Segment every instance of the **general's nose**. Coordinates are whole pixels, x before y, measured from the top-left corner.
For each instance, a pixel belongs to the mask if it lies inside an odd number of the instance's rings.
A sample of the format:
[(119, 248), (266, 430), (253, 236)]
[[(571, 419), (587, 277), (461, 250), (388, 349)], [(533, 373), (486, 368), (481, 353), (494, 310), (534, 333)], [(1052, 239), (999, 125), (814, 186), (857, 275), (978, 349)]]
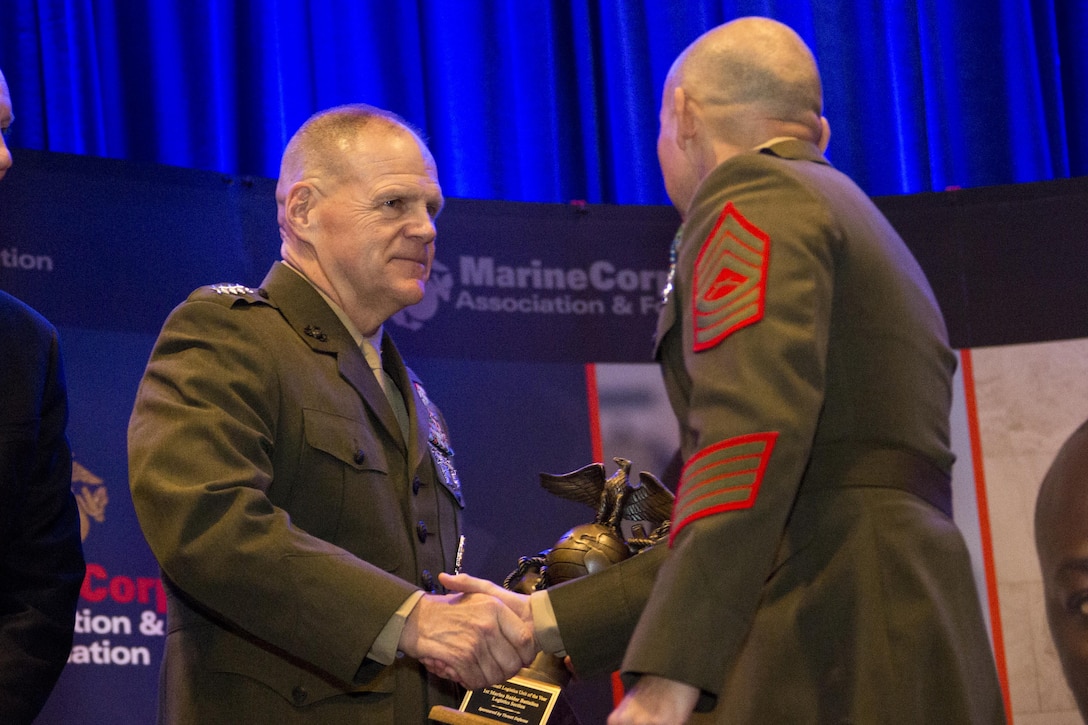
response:
[(410, 236), (421, 239), (425, 243), (433, 241), (437, 234), (435, 221), (428, 212), (417, 212), (411, 218), (407, 231)]

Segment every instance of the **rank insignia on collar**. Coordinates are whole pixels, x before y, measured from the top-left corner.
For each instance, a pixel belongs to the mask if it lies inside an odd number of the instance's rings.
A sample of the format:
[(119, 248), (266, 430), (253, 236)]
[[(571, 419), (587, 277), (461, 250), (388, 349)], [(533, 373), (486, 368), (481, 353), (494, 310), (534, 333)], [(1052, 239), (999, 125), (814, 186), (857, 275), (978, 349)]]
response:
[(256, 294), (257, 290), (248, 287), (244, 285), (232, 283), (223, 283), (219, 284), (211, 285), (211, 289), (220, 295), (228, 295), (241, 296), (251, 294)]
[(741, 328), (757, 323), (763, 318), (771, 240), (767, 234), (748, 220), (729, 202), (725, 206), (713, 229), (700, 250), (694, 266), (692, 309), (694, 328), (694, 352), (710, 349)]
[(421, 383), (413, 379), (413, 385), (428, 414), (428, 440), (432, 458), (445, 486), (455, 498), (460, 506), (464, 507), (462, 486), (452, 460), (454, 453), (451, 446), (448, 434), (435, 407), (427, 395)]

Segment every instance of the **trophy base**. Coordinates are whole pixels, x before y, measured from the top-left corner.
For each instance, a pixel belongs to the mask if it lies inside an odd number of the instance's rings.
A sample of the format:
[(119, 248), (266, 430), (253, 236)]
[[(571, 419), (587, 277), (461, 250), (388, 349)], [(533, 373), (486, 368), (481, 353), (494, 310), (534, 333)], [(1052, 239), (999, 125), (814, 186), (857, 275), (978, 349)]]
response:
[(516, 675), (502, 683), (467, 692), (458, 711), (439, 706), (432, 708), (429, 714), (430, 719), (436, 722), (454, 725), (493, 725), (497, 723), (517, 723), (523, 725), (544, 725), (550, 722), (554, 725), (578, 724), (567, 701), (560, 698), (562, 688), (550, 683)]
[[(433, 706), (429, 714), (429, 718), (432, 722), (450, 725), (493, 725), (497, 720), (443, 706)], [(555, 709), (550, 713), (548, 721), (549, 725), (580, 725), (580, 721), (570, 708), (569, 702), (561, 698), (557, 703)]]

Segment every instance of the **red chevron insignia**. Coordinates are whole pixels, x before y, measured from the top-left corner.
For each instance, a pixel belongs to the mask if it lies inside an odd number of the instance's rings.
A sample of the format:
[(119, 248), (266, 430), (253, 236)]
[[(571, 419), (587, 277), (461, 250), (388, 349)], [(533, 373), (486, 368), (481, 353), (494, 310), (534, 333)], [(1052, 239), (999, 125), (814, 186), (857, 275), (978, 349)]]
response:
[(670, 538), (670, 544), (684, 527), (695, 520), (725, 511), (747, 509), (754, 505), (771, 454), (778, 436), (778, 432), (765, 432), (736, 437), (708, 446), (690, 458), (684, 466), (673, 511)]
[(759, 321), (763, 317), (768, 263), (770, 254), (770, 237), (748, 220), (728, 201), (697, 257), (694, 270), (693, 298), (694, 346), (696, 352), (714, 347), (735, 331)]

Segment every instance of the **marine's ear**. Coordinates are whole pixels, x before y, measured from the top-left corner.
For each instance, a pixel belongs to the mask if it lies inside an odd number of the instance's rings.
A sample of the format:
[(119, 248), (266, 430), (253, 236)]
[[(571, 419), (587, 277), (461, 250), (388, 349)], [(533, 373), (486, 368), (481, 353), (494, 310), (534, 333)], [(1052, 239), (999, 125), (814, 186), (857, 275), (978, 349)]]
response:
[(818, 147), (822, 153), (825, 153), (829, 144), (831, 132), (828, 120), (825, 117), (821, 116), (820, 120), (821, 130), (820, 137), (817, 143)]

